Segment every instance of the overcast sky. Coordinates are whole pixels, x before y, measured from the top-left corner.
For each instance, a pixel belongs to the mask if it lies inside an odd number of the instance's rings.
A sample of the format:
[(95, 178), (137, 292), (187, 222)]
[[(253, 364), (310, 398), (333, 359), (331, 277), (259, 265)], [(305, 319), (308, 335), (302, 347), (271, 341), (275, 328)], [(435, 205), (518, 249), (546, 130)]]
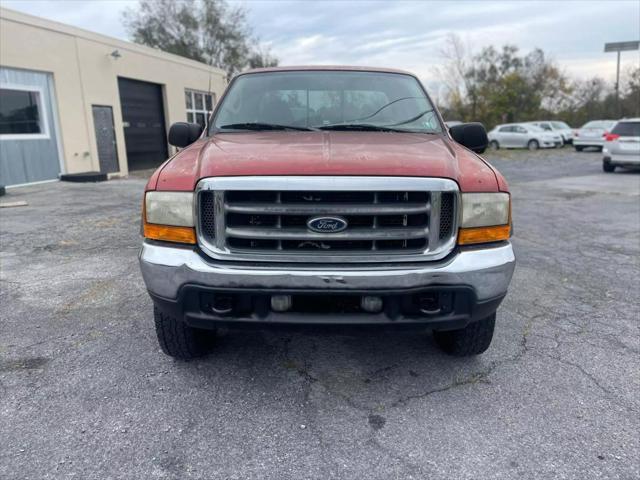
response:
[[(347, 64), (396, 67), (417, 72), (427, 84), (438, 85), (433, 69), (441, 60), (439, 51), (448, 32), (456, 33), (476, 50), (488, 45), (515, 44), (525, 52), (539, 46), (569, 74), (577, 78), (584, 78), (596, 75), (612, 80), (615, 76), (615, 53), (603, 53), (604, 42), (640, 40), (640, 0), (548, 1), (468, 1), (460, 2), (332, 0), (328, 1), (291, 1), (245, 0), (230, 2), (244, 5), (248, 12), (249, 22), (263, 44), (268, 45), (283, 65), (316, 64)], [(122, 23), (122, 10), (136, 5), (136, 0), (75, 0), (71, 1), (35, 0), (0, 0), (3, 6), (127, 40), (127, 34)], [(623, 56), (623, 68), (640, 64), (640, 53), (627, 51)]]

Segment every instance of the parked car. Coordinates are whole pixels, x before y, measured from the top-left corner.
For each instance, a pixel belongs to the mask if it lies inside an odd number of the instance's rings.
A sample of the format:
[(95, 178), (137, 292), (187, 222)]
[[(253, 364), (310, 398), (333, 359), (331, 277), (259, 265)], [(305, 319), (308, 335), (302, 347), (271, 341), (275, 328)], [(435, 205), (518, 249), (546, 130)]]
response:
[(461, 356), (483, 353), (492, 341), (497, 307), (505, 296), (516, 262), (509, 239), (511, 232), (510, 193), (503, 176), (476, 153), (487, 147), (487, 136), (482, 124), (463, 124), (447, 129), (417, 76), (396, 70), (323, 67), (284, 67), (249, 71), (234, 77), (213, 113), (207, 131), (196, 124), (178, 123), (170, 126), (169, 143), (182, 149), (152, 175), (146, 187), (142, 217), (144, 240), (140, 254), (141, 272), (154, 304), (154, 317), (159, 344), (166, 354), (185, 360), (208, 352), (211, 329), (221, 326), (262, 328), (279, 324), (415, 327), (434, 330), (435, 341), (448, 353)]
[(490, 147), (495, 149), (504, 148), (527, 148), (530, 150), (536, 150), (539, 148), (553, 148), (561, 146), (563, 143), (562, 138), (559, 134), (547, 132), (541, 128), (534, 125), (523, 123), (511, 123), (497, 126), (488, 133), (489, 143)]
[(616, 123), (614, 120), (595, 120), (586, 123), (574, 133), (574, 137), (573, 144), (576, 151), (581, 151), (586, 148), (593, 147), (602, 150), (605, 140), (605, 136), (609, 133)]
[(452, 127), (455, 126), (460, 125), (464, 122), (455, 120), (451, 120), (449, 121), (445, 121), (445, 125), (448, 127)]
[(555, 121), (542, 121), (528, 122), (531, 124), (539, 127), (548, 132), (556, 133), (561, 136), (564, 144), (571, 144), (573, 141), (573, 137), (574, 131), (569, 125), (564, 122), (553, 120)]
[(628, 168), (636, 168), (640, 167), (640, 118), (632, 118), (618, 121), (611, 131), (605, 137), (605, 142), (603, 148), (603, 170), (606, 172), (613, 172), (617, 166)]

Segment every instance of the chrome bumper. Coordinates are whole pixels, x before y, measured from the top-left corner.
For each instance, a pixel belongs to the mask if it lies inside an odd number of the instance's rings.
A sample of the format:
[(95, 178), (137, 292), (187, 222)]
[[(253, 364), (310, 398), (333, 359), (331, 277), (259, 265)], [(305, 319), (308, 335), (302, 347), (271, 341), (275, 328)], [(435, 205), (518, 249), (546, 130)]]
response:
[(145, 242), (139, 255), (142, 274), (148, 290), (153, 296), (177, 300), (181, 286), (188, 284), (227, 289), (244, 288), (272, 290), (285, 289), (315, 290), (323, 291), (412, 289), (434, 285), (459, 286), (473, 287), (478, 301), (496, 298), (506, 293), (515, 267), (515, 258), (511, 244), (507, 243), (491, 247), (465, 249), (445, 260), (417, 266), (365, 266), (349, 265), (345, 267), (335, 266), (319, 268), (317, 264), (302, 266), (258, 266), (207, 261), (193, 248), (163, 246)]

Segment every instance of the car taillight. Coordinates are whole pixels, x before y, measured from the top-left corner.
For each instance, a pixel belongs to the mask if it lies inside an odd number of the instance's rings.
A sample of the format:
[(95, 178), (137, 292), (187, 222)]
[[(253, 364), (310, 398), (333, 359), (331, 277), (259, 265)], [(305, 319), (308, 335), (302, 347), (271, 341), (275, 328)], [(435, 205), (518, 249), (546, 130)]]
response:
[(621, 135), (610, 133), (605, 133), (605, 141), (609, 142), (618, 139), (620, 136)]

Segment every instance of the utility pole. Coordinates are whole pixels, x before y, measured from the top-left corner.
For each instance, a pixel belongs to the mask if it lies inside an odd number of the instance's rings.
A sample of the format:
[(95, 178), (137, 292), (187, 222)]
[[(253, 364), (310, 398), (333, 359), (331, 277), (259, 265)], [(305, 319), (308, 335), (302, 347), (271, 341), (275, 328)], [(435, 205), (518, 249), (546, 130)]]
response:
[(617, 57), (616, 80), (615, 84), (616, 110), (616, 115), (620, 118), (620, 102), (619, 98), (620, 82), (620, 71), (621, 51), (631, 51), (640, 49), (640, 41), (629, 41), (625, 42), (605, 43), (604, 52), (617, 52)]

